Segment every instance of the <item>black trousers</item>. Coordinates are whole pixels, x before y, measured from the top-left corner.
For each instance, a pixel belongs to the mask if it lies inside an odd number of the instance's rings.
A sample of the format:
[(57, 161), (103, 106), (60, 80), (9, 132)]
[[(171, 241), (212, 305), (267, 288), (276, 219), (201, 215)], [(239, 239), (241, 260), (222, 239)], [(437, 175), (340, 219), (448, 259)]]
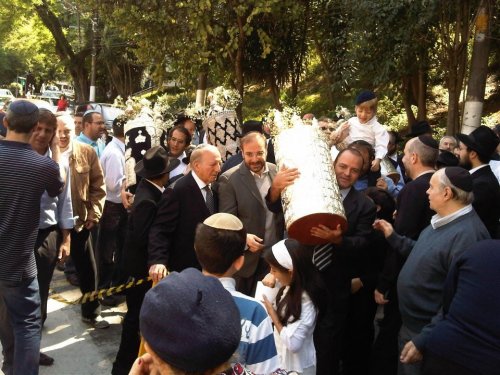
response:
[(42, 229), (39, 229), (35, 245), (35, 256), (37, 268), (37, 275), (39, 286), (41, 305), (42, 326), (47, 317), (47, 303), (50, 284), (58, 258), (57, 260), (58, 251), (62, 241), (62, 236), (56, 224), (50, 227)]
[(344, 332), (343, 342), (342, 363), (343, 375), (367, 375), (370, 371), (370, 360), (373, 340), (374, 338), (374, 327), (373, 322), (377, 306), (373, 296), (373, 289), (362, 288), (356, 293), (349, 296), (349, 309)]
[(112, 375), (128, 375), (133, 363), (138, 355), (140, 343), (139, 314), (146, 293), (151, 287), (151, 281), (132, 288), (127, 290), (126, 291), (126, 301), (128, 309), (122, 325), (122, 331), (120, 344), (114, 364), (113, 363)]
[(341, 279), (332, 266), (320, 272), (327, 288), (327, 307), (325, 312), (317, 322), (314, 333), (314, 343), (316, 351), (317, 362), (316, 369), (317, 374), (326, 375), (335, 375), (340, 374), (340, 363), (343, 350), (343, 337), (349, 310), (350, 280)]
[(120, 276), (123, 245), (126, 232), (127, 212), (122, 203), (117, 204), (107, 200), (104, 207), (103, 213), (99, 225), (98, 245), (96, 251), (96, 259), (99, 276), (99, 288), (108, 288), (112, 285), (118, 285), (125, 281), (121, 275)]
[(390, 290), (389, 297), (389, 302), (383, 306), (384, 315), (382, 319), (377, 322), (379, 330), (378, 334), (373, 345), (372, 354), (372, 366), (371, 375), (396, 375), (399, 361), (399, 353), (398, 340), (399, 332), (402, 323), (399, 309), (396, 286)]
[[(79, 233), (73, 229), (71, 232), (71, 254), (80, 282), (80, 289), (82, 294), (96, 290), (97, 286), (97, 277), (95, 257), (90, 244), (86, 243), (93, 240), (89, 238), (90, 232), (84, 227)], [(98, 300), (93, 300), (95, 301), (85, 303), (81, 305), (82, 317), (89, 318), (96, 318), (100, 313), (100, 306)]]

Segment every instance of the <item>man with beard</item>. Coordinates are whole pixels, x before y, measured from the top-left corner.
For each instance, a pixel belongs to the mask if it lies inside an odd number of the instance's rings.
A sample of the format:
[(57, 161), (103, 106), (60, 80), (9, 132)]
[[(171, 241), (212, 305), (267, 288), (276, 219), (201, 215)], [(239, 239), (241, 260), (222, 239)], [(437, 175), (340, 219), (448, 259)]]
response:
[(105, 145), (104, 141), (101, 138), (106, 130), (104, 121), (102, 115), (98, 112), (94, 110), (90, 110), (84, 113), (82, 122), (83, 124), (82, 131), (79, 136), (76, 137), (75, 140), (92, 146), (96, 153), (99, 158), (104, 151)]
[(488, 164), (500, 141), (493, 131), (489, 128), (485, 126), (480, 126), (468, 135), (462, 134), (457, 134), (460, 141), (460, 165), (469, 170), (473, 180), (473, 189), (474, 197), (473, 206), (479, 216), (485, 225), (492, 238), (499, 238), (500, 202), (500, 189), (498, 181)]
[(237, 285), (237, 290), (250, 296), (255, 290), (257, 281), (262, 279), (268, 273), (268, 267), (260, 256), (263, 249), (274, 244), (283, 238), (284, 230), (284, 220), (282, 212), (274, 213), (269, 210), (266, 205), (266, 196), (277, 174), (277, 166), (266, 162), (266, 139), (263, 134), (254, 131), (245, 135), (240, 142), (242, 150), (243, 162), (222, 174), (219, 179), (219, 205), (220, 211), (235, 215), (242, 221), (247, 233), (247, 248), (244, 265), (236, 275)]

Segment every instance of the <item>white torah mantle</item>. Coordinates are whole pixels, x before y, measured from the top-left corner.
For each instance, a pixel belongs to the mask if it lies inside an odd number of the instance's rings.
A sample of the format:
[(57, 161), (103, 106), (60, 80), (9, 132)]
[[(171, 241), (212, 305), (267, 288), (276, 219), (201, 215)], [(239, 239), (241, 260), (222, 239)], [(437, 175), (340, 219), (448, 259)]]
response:
[(333, 229), (340, 225), (344, 232), (347, 228), (347, 223), (340, 193), (334, 171), (330, 150), (319, 129), (315, 127), (302, 124), (300, 120), (294, 119), (294, 125), (287, 129), (283, 129), (275, 136), (274, 143), (277, 168), (298, 168), (300, 175), (293, 184), (284, 189), (281, 196), (284, 212), (285, 222), (289, 237), (307, 245), (315, 245), (327, 243), (329, 241), (310, 235), (311, 228), (321, 224)]

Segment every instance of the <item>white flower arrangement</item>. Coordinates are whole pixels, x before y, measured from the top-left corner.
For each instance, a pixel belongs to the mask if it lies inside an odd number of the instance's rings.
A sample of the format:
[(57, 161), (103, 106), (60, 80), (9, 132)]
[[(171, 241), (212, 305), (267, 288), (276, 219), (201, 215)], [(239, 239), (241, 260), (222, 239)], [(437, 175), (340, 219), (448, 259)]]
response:
[(297, 107), (291, 107), (285, 106), (282, 111), (275, 109), (270, 109), (264, 119), (264, 123), (269, 127), (271, 136), (274, 138), (282, 131), (293, 127), (297, 125), (302, 125), (303, 123), (299, 115), (300, 111)]
[(229, 89), (222, 86), (218, 86), (213, 91), (208, 94), (208, 100), (210, 104), (210, 111), (221, 111), (234, 110), (241, 102), (242, 104), (242, 99), (238, 91), (234, 89)]
[(184, 114), (192, 120), (203, 120), (206, 116), (207, 108), (205, 107), (198, 107), (197, 108), (196, 103), (189, 103), (187, 107), (183, 110)]
[(336, 115), (339, 120), (342, 119), (346, 121), (350, 118), (352, 117), (352, 115), (348, 109), (339, 105), (335, 108), (335, 113)]

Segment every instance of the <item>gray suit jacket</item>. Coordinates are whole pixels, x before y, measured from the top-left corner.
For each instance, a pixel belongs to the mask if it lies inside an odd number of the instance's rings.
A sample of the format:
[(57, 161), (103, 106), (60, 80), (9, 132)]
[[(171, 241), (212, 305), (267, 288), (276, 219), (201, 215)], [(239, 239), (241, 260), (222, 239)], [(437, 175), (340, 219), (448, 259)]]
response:
[[(252, 174), (243, 161), (242, 163), (230, 169), (221, 175), (218, 180), (219, 212), (223, 212), (230, 213), (238, 217), (242, 222), (247, 232), (264, 239), (267, 206), (265, 201), (263, 201)], [(260, 254), (247, 251), (245, 253), (245, 263), (242, 269), (238, 272), (238, 276), (243, 277), (248, 277), (252, 276), (256, 269)], [(282, 213), (273, 213), (274, 217), (274, 223), (279, 239), (283, 239), (284, 227), (284, 219)], [(277, 172), (277, 167), (271, 163), (266, 163), (269, 170), (269, 174), (272, 182)], [(267, 246), (271, 246), (275, 244), (264, 244)]]

